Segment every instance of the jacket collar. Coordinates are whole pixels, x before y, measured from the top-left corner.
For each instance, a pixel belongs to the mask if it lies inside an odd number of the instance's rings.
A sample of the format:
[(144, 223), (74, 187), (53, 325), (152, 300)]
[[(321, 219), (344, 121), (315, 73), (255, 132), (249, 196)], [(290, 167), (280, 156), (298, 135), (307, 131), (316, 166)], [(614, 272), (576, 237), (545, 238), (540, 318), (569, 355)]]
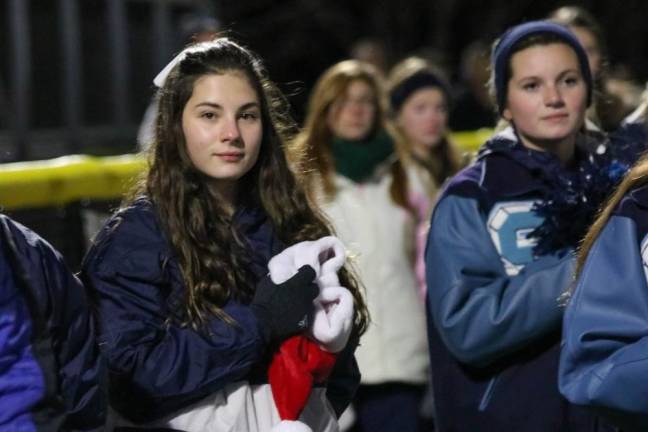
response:
[(264, 209), (260, 206), (248, 205), (238, 207), (234, 214), (232, 221), (233, 225), (238, 232), (246, 241), (251, 260), (250, 263), (251, 269), (257, 278), (261, 278), (268, 273), (267, 265), (270, 258), (283, 250), (284, 245), (277, 237), (271, 220)]
[(478, 160), (482, 161), (484, 167), (480, 181), (480, 186), (489, 191), (496, 191), (497, 196), (506, 197), (514, 197), (536, 192), (545, 192), (555, 186), (557, 181), (572, 184), (580, 166), (588, 157), (591, 152), (605, 152), (605, 147), (598, 148), (600, 141), (588, 141), (585, 136), (579, 137), (576, 148), (574, 169), (564, 168), (558, 157), (549, 152), (540, 151), (528, 148), (523, 145), (512, 127), (509, 127), (494, 136), (483, 145), (478, 154)]

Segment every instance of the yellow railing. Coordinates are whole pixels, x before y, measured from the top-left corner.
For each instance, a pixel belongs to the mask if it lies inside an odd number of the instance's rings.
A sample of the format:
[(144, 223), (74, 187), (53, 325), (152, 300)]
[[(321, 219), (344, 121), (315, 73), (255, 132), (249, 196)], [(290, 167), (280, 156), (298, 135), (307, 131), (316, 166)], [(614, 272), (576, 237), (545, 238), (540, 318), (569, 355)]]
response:
[(107, 157), (96, 157), (77, 155), (70, 155), (49, 160), (28, 162), (9, 163), (0, 165), (0, 207), (7, 209), (29, 208), (61, 205), (86, 199), (110, 199), (119, 198), (133, 183), (145, 166), (144, 157), (137, 155), (127, 155)]
[(484, 128), (474, 131), (453, 132), (451, 135), (452, 140), (464, 151), (469, 152), (476, 152), (478, 148), (489, 138), (494, 134), (493, 129)]
[[(0, 208), (9, 210), (14, 209), (33, 208), (62, 205), (77, 201), (87, 200), (119, 199), (132, 184), (144, 168), (146, 163), (143, 156), (134, 154), (108, 157), (95, 157), (79, 155), (70, 155), (49, 160), (0, 164)], [(452, 138), (463, 151), (473, 152), (492, 134), (492, 130), (483, 129), (477, 131), (453, 133)]]

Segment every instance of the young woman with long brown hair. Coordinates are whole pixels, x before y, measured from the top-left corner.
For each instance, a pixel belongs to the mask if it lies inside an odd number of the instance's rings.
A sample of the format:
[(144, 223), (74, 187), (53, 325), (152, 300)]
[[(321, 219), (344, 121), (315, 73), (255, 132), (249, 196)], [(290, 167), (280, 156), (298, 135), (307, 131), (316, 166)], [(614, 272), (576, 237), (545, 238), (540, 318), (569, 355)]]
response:
[[(275, 348), (288, 338), (305, 330), (316, 293), (314, 269), (304, 266), (286, 282), (275, 284), (268, 276), (268, 260), (288, 246), (330, 235), (330, 230), (315, 210), (308, 206), (306, 196), (286, 164), (283, 142), (294, 129), (285, 100), (268, 78), (262, 62), (256, 55), (225, 37), (186, 48), (155, 78), (160, 92), (154, 142), (150, 154), (150, 166), (142, 182), (133, 191), (131, 197), (99, 233), (83, 264), (82, 276), (95, 298), (100, 325), (100, 341), (111, 371), (109, 396), (116, 424), (146, 427), (169, 427), (185, 430), (267, 430), (278, 420), (273, 406), (264, 413), (259, 404), (268, 399), (266, 370)], [(369, 318), (357, 285), (345, 268), (340, 268), (339, 279), (355, 298), (354, 335), (341, 353), (326, 385), (316, 390), (303, 420), (316, 430), (336, 430), (336, 418), (349, 403), (360, 378), (353, 355), (358, 336), (364, 332)]]

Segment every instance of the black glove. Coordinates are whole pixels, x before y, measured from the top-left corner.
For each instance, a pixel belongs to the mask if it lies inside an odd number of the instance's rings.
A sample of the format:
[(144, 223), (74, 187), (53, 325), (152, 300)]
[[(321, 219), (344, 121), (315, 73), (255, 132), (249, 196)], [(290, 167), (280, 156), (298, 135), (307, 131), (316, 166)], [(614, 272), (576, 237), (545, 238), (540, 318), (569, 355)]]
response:
[(250, 306), (253, 312), (262, 324), (265, 338), (267, 342), (279, 342), (306, 329), (308, 325), (309, 317), (313, 311), (313, 301), (319, 293), (319, 289), (314, 282), (316, 274), (312, 267), (305, 265), (298, 270), (297, 274), (281, 284), (274, 284), (268, 276), (264, 277), (257, 286), (255, 294)]

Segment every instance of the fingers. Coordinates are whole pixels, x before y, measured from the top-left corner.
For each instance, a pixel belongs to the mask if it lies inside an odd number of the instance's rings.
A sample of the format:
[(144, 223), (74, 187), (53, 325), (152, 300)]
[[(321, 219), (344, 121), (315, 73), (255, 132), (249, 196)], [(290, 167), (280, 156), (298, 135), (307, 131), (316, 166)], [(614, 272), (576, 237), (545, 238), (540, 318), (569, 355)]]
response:
[(297, 286), (304, 285), (312, 285), (313, 281), (315, 280), (316, 274), (315, 270), (309, 265), (302, 265), (298, 270), (296, 275), (289, 279), (289, 282)]
[(310, 283), (310, 284), (305, 287), (304, 287), (306, 291), (307, 297), (311, 303), (312, 303), (319, 294), (320, 292), (319, 287), (314, 283)]

